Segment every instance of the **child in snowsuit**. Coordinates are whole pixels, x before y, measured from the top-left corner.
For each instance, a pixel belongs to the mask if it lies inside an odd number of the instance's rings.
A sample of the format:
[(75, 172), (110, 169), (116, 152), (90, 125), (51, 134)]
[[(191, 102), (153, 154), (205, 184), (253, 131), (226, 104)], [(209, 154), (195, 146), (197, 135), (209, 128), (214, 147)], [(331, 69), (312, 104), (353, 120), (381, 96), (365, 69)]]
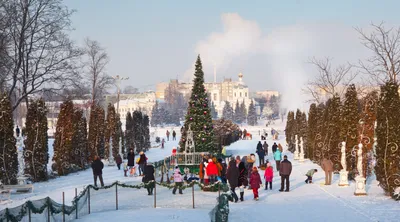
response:
[(267, 169), (266, 167), (264, 177), (266, 182), (265, 183), (265, 190), (268, 190), (268, 182), (269, 184), (270, 190), (272, 190), (272, 186), (273, 174), (273, 168), (270, 163), (267, 163)]
[(258, 171), (257, 167), (253, 167), (250, 179), (250, 183), (253, 191), (254, 196), (254, 200), (258, 200), (259, 199), (258, 192), (259, 187), (260, 189), (260, 184), (262, 184), (261, 178), (258, 172)]
[(307, 179), (306, 178), (305, 183), (310, 183), (311, 185), (312, 181), (312, 178), (314, 174), (314, 173), (318, 172), (317, 169), (312, 169), (310, 170), (306, 173)]
[(175, 183), (172, 193), (175, 194), (178, 187), (179, 189), (179, 194), (183, 194), (182, 191), (183, 180), (182, 175), (178, 166), (175, 166), (174, 175), (173, 174), (174, 179), (174, 183)]

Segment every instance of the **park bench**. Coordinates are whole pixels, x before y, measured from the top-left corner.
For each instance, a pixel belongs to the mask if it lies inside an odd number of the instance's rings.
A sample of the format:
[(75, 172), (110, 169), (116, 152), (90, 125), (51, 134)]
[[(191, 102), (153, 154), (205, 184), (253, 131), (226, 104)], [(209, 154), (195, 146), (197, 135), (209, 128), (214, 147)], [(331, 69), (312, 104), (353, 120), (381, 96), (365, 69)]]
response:
[(4, 185), (2, 186), (2, 190), (11, 190), (9, 191), (15, 190), (17, 192), (33, 192), (33, 184), (24, 184), (20, 185)]

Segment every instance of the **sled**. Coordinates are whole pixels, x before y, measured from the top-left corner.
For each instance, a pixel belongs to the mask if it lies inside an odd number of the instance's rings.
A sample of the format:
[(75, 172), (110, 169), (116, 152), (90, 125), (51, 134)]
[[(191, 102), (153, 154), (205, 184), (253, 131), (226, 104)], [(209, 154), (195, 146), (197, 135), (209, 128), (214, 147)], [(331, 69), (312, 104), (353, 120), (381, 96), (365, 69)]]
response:
[(134, 168), (133, 166), (130, 170), (130, 176), (135, 176), (136, 170), (135, 166)]

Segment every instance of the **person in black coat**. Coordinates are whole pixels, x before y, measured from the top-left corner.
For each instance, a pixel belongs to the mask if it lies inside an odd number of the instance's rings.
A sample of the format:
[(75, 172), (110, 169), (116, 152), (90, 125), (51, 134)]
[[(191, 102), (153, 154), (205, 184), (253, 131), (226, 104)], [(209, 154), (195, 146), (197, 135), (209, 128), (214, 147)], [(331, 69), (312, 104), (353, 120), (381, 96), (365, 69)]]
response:
[(147, 158), (144, 152), (142, 150), (140, 153), (139, 162), (138, 160), (139, 168), (139, 175), (142, 176), (143, 176), (144, 172), (144, 169), (147, 162)]
[(236, 203), (238, 201), (238, 197), (235, 191), (235, 188), (238, 187), (239, 175), (239, 171), (236, 165), (236, 162), (233, 158), (229, 163), (229, 167), (228, 167), (226, 176), (230, 186), (232, 193), (233, 197), (235, 200)]
[[(155, 180), (154, 173), (154, 166), (150, 163), (148, 163), (144, 168), (144, 175), (142, 179), (143, 184), (144, 183), (147, 183)], [(151, 184), (146, 185), (147, 191), (148, 191), (148, 195), (153, 195), (154, 183), (153, 183)]]
[(272, 147), (272, 151), (274, 154), (277, 150), (278, 146), (275, 142)]
[(238, 187), (240, 187), (240, 200), (243, 201), (244, 199), (244, 189), (247, 185), (248, 187), (248, 172), (244, 161), (241, 161), (239, 164), (239, 172)]
[(116, 158), (116, 162), (118, 169), (119, 170), (120, 170), (122, 162), (122, 158), (120, 154), (118, 154)]
[(91, 167), (93, 171), (94, 181), (94, 186), (97, 187), (97, 177), (99, 178), (101, 185), (101, 187), (104, 187), (104, 184), (102, 174), (102, 170), (104, 167), (104, 165), (100, 159), (99, 156), (96, 155), (93, 162), (92, 161)]
[(133, 149), (130, 149), (130, 151), (127, 156), (128, 163), (127, 164), (128, 168), (130, 168), (134, 167), (135, 163), (135, 155)]

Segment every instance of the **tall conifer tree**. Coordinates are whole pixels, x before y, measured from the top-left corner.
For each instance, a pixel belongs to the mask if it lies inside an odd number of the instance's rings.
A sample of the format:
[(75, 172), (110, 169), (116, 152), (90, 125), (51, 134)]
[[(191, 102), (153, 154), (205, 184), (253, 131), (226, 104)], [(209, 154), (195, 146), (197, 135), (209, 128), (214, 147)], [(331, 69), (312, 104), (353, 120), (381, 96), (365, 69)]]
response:
[(312, 160), (315, 160), (314, 151), (316, 143), (316, 136), (318, 131), (317, 130), (318, 114), (317, 107), (315, 103), (312, 103), (310, 106), (308, 115), (307, 134), (307, 139), (305, 143), (306, 148), (307, 146), (307, 152), (308, 150), (306, 157)]
[(188, 105), (187, 113), (185, 117), (185, 122), (180, 143), (181, 150), (185, 150), (186, 132), (189, 128), (189, 124), (193, 133), (194, 137), (194, 141), (196, 145), (196, 152), (209, 152), (214, 153), (218, 152), (217, 146), (215, 146), (214, 141), (214, 134), (211, 115), (211, 111), (208, 105), (208, 100), (206, 90), (204, 86), (204, 74), (202, 69), (202, 65), (201, 60), (199, 55), (195, 65), (195, 77), (193, 81), (193, 86), (191, 96)]
[(233, 108), (230, 104), (230, 102), (226, 101), (225, 100), (225, 104), (223, 110), (223, 116), (221, 116), (225, 119), (229, 120), (234, 121), (234, 115)]
[(252, 126), (258, 125), (257, 124), (257, 115), (255, 106), (253, 102), (253, 100), (252, 100), (249, 106), (249, 111), (247, 119), (247, 123)]

